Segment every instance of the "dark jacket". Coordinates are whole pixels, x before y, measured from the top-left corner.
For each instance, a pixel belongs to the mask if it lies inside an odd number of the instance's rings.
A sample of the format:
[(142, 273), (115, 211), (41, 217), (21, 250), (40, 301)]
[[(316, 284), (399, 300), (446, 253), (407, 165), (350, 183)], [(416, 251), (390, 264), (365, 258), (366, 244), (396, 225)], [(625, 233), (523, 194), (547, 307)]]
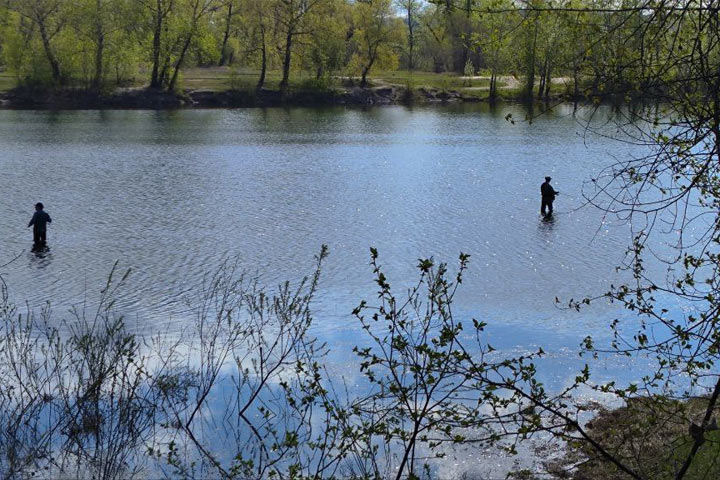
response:
[(32, 229), (39, 231), (45, 231), (47, 223), (51, 223), (52, 221), (49, 215), (45, 211), (42, 210), (34, 212), (33, 216), (28, 225), (35, 227)]
[(556, 197), (557, 193), (553, 188), (548, 182), (544, 182), (541, 186), (541, 194), (544, 199), (552, 200)]

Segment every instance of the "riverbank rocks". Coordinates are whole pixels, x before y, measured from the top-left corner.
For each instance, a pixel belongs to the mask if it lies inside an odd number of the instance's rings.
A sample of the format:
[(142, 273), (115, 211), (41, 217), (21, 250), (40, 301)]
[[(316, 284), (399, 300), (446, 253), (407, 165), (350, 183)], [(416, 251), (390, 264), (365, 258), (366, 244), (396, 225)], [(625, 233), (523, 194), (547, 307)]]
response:
[(20, 87), (4, 93), (0, 98), (2, 106), (11, 108), (44, 109), (76, 109), (99, 108), (148, 108), (157, 109), (178, 108), (187, 105), (187, 98), (177, 94), (160, 90), (142, 89), (119, 89), (110, 94), (105, 94), (89, 90), (72, 88), (60, 89), (43, 89), (27, 87)]
[(389, 105), (397, 103), (399, 99), (397, 91), (394, 87), (384, 86), (385, 87), (367, 88), (353, 87), (338, 95), (338, 103), (343, 104), (368, 105)]
[(448, 91), (431, 88), (422, 87), (416, 91), (418, 92), (420, 99), (430, 102), (450, 102), (465, 101), (464, 97), (457, 91)]
[(257, 106), (258, 102), (258, 97), (263, 92), (245, 91), (231, 90), (219, 92), (208, 90), (195, 90), (186, 93), (190, 101), (190, 106), (217, 108), (227, 108), (250, 107)]
[(157, 89), (139, 88), (128, 88), (118, 89), (110, 93), (101, 93), (83, 89), (72, 88), (58, 89), (44, 89), (23, 87), (12, 90), (0, 95), (0, 108), (55, 109), (85, 109), (89, 108), (136, 109), (144, 108), (157, 109), (169, 109), (186, 107), (217, 108), (267, 107), (285, 105), (319, 106), (324, 105), (345, 105), (374, 106), (406, 104), (416, 101), (441, 103), (476, 100), (475, 96), (466, 98), (457, 91), (448, 91), (431, 88), (421, 88), (410, 93), (405, 88), (392, 85), (384, 85), (370, 88), (355, 87), (331, 89), (298, 89), (282, 95), (280, 91), (267, 89), (253, 90), (228, 90), (224, 91), (204, 90), (190, 90), (180, 94)]
[(189, 104), (189, 99), (177, 94), (160, 90), (148, 89), (127, 89), (118, 91), (100, 100), (101, 106), (108, 106), (114, 108), (150, 108), (157, 109), (178, 108)]

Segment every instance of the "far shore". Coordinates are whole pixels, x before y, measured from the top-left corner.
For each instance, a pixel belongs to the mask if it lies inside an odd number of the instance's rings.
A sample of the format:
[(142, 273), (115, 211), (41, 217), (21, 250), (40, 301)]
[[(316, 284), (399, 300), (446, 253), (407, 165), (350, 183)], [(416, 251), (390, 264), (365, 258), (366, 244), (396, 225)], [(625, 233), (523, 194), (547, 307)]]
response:
[[(357, 79), (346, 77), (335, 77), (331, 86), (318, 85), (311, 80), (298, 81), (283, 95), (273, 81), (265, 88), (256, 89), (254, 74), (235, 75), (226, 68), (213, 67), (192, 69), (187, 72), (182, 90), (174, 92), (149, 88), (139, 85), (110, 89), (100, 92), (81, 87), (41, 87), (19, 86), (0, 91), (0, 108), (13, 109), (167, 109), (188, 108), (234, 108), (288, 106), (346, 106), (421, 105), (481, 102), (490, 103), (507, 101), (529, 103), (523, 93), (521, 80), (511, 75), (497, 77), (498, 86), (496, 96), (490, 97), (489, 76), (466, 77), (449, 74), (438, 74), (418, 72), (391, 72), (372, 78), (367, 86), (361, 88)], [(569, 93), (571, 78), (553, 78), (553, 88), (549, 95), (531, 99), (532, 102), (588, 101), (585, 96), (574, 97)]]
[[(422, 87), (412, 90), (391, 86), (361, 88), (295, 89), (283, 96), (279, 90), (262, 89), (258, 90), (185, 90), (181, 92), (171, 92), (146, 88), (122, 88), (110, 93), (100, 93), (78, 88), (56, 88), (52, 89), (18, 88), (0, 93), (0, 109), (55, 110), (108, 109), (155, 109), (206, 108), (238, 108), (296, 106), (310, 107), (333, 106), (360, 106), (364, 107), (398, 105), (442, 105), (464, 103), (485, 103), (489, 104), (505, 102), (546, 104), (568, 102), (582, 103), (593, 102), (591, 98), (583, 97), (575, 98), (565, 94), (556, 94), (529, 100), (521, 95), (499, 95), (494, 98), (470, 95), (458, 90), (447, 90), (431, 87)], [(602, 98), (603, 102), (612, 101), (616, 104), (615, 97)], [(620, 104), (625, 100), (620, 96)]]
[(419, 89), (409, 99), (406, 90), (388, 86), (365, 88), (295, 89), (283, 96), (279, 90), (262, 89), (258, 90), (236, 90), (232, 89), (219, 91), (206, 89), (188, 90), (173, 92), (143, 88), (122, 88), (109, 93), (100, 93), (78, 88), (59, 88), (49, 89), (27, 88), (16, 88), (0, 94), (0, 108), (19, 109), (135, 109), (143, 108), (158, 109), (193, 108), (230, 108), (288, 106), (321, 106), (344, 105), (371, 106), (422, 103), (478, 102), (482, 100), (477, 97), (464, 95), (454, 90), (447, 91), (436, 89)]

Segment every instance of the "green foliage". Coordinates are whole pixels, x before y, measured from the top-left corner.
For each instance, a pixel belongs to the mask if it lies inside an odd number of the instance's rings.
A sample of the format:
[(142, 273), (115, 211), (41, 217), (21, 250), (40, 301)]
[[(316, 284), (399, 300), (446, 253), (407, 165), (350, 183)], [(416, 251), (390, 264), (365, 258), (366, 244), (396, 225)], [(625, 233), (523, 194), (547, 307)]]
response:
[(349, 71), (361, 75), (361, 86), (365, 86), (368, 74), (374, 69), (393, 69), (397, 66), (398, 56), (395, 48), (402, 40), (402, 31), (399, 23), (394, 16), (394, 9), (391, 0), (370, 0), (363, 2), (358, 2), (353, 12), (353, 34), (351, 38), (354, 45), (354, 51), (348, 66)]
[[(683, 72), (679, 65), (663, 65), (662, 58), (692, 39), (700, 23), (684, 22), (680, 31), (664, 27), (661, 17), (673, 22), (677, 14), (651, 16), (634, 1), (617, 10), (612, 2), (536, 0), (523, 9), (506, 0), (356, 0), (79, 0), (71, 3), (59, 0), (13, 0), (0, 6), (0, 65), (24, 84), (43, 86), (77, 86), (106, 91), (120, 85), (148, 85), (155, 88), (179, 89), (180, 71), (191, 67), (232, 64), (237, 69), (256, 71), (256, 84), (263, 87), (271, 72), (280, 72), (280, 88), (289, 89), (293, 77), (311, 76), (328, 85), (339, 72), (361, 77), (362, 84), (376, 71), (391, 71), (397, 68), (463, 74), (468, 70), (487, 72), (487, 86), (476, 87), (494, 97), (504, 88), (498, 77), (510, 75), (518, 77), (506, 92), (512, 91), (518, 82), (525, 82), (526, 95), (549, 96), (553, 77), (565, 77), (565, 94), (576, 96), (640, 95), (650, 75), (656, 81), (654, 94), (662, 93)], [(642, 39), (652, 37), (652, 46)]]

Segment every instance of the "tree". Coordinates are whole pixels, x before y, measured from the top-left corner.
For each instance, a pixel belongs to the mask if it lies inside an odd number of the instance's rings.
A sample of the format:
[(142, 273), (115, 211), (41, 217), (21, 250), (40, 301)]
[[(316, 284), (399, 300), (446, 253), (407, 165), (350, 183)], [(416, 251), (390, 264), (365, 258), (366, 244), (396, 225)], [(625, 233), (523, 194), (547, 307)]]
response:
[(423, 52), (424, 55), (429, 57), (432, 70), (437, 73), (445, 71), (451, 68), (451, 64), (449, 60), (452, 56), (452, 46), (449, 40), (449, 34), (446, 22), (446, 17), (442, 9), (438, 5), (434, 5), (421, 12), (420, 21), (424, 28), (420, 31), (426, 33), (421, 37)]
[[(605, 295), (568, 303), (575, 309), (599, 299), (616, 301), (637, 315), (637, 322), (612, 321), (613, 342), (603, 347), (587, 337), (584, 351), (596, 357), (602, 355), (636, 356), (653, 359), (652, 370), (637, 381), (623, 386), (613, 381), (590, 386), (600, 392), (614, 394), (630, 408), (641, 405), (642, 425), (632, 425), (634, 449), (642, 451), (644, 439), (671, 423), (681, 424), (683, 448), (658, 453), (667, 457), (648, 465), (611, 438), (594, 437), (586, 430), (588, 451), (600, 454), (632, 478), (684, 478), (692, 472), (699, 478), (707, 474), (694, 461), (703, 449), (716, 462), (714, 451), (708, 447), (720, 396), (720, 375), (717, 370), (720, 353), (720, 284), (720, 71), (720, 26), (716, 2), (688, 2), (680, 4), (631, 2), (620, 8), (613, 4), (601, 5), (598, 11), (558, 7), (546, 9), (552, 16), (579, 12), (578, 18), (594, 23), (602, 33), (574, 51), (580, 57), (570, 64), (584, 65), (591, 77), (594, 100), (645, 98), (660, 100), (662, 104), (632, 106), (618, 115), (618, 139), (646, 146), (648, 154), (629, 158), (620, 158), (585, 184), (585, 197), (590, 203), (630, 224), (633, 233), (626, 262), (621, 266), (632, 274), (633, 281), (613, 287)], [(645, 267), (648, 256), (666, 263), (668, 269), (658, 275)], [(702, 410), (693, 418), (679, 400), (697, 400)], [(677, 240), (669, 244), (657, 237), (671, 232)], [(686, 306), (687, 311), (671, 310), (671, 302)]]
[(181, 68), (185, 60), (189, 49), (199, 37), (210, 38), (207, 26), (202, 21), (212, 12), (216, 9), (218, 0), (136, 0), (145, 8), (148, 15), (148, 22), (147, 26), (152, 40), (150, 51), (151, 65), (150, 88), (166, 88), (170, 90), (175, 89)]
[(62, 84), (65, 80), (56, 51), (54, 41), (58, 35), (66, 26), (68, 18), (67, 5), (60, 0), (18, 0), (9, 4), (9, 7), (15, 10), (30, 23), (30, 29), (36, 28), (40, 36), (42, 47), (46, 58), (51, 70), (53, 84)]
[(228, 42), (231, 36), (232, 25), (235, 17), (237, 16), (238, 12), (237, 0), (225, 0), (222, 5), (219, 5), (218, 8), (225, 9), (225, 15), (223, 15), (224, 26), (220, 50), (220, 59), (218, 63), (219, 66), (223, 66), (231, 62), (232, 58), (229, 49)]
[(561, 52), (561, 46), (564, 42), (562, 37), (566, 30), (561, 30), (562, 15), (546, 15), (539, 19), (540, 31), (540, 51), (541, 57), (540, 62), (540, 80), (537, 94), (538, 98), (547, 98), (550, 92), (552, 81), (552, 74), (560, 56)]
[(268, 58), (269, 54), (268, 47), (271, 42), (272, 29), (270, 22), (270, 17), (266, 10), (264, 2), (257, 0), (249, 0), (247, 4), (247, 13), (244, 24), (246, 41), (247, 45), (246, 52), (249, 55), (258, 51), (260, 52), (260, 72), (256, 86), (256, 90), (260, 90), (264, 87), (268, 65)]
[(398, 6), (403, 9), (405, 16), (405, 22), (407, 29), (407, 45), (408, 49), (407, 56), (407, 68), (411, 71), (415, 69), (415, 51), (417, 40), (417, 31), (420, 26), (418, 15), (421, 7), (420, 0), (397, 0)]
[(528, 1), (528, 8), (524, 15), (524, 30), (523, 41), (524, 55), (522, 68), (525, 74), (524, 98), (527, 100), (532, 100), (534, 91), (537, 57), (537, 41), (540, 25), (539, 12), (534, 12), (530, 1)]
[(276, 0), (274, 4), (275, 21), (278, 26), (278, 35), (280, 43), (277, 50), (281, 53), (282, 61), (282, 78), (279, 85), (282, 96), (288, 93), (293, 50), (297, 38), (308, 35), (312, 32), (311, 26), (312, 22), (310, 16), (320, 7), (326, 4), (332, 0)]
[[(304, 46), (303, 53), (303, 67), (315, 73), (315, 81), (323, 85), (329, 82), (331, 74), (338, 71), (345, 66), (347, 54), (347, 45), (346, 40), (351, 22), (351, 12), (349, 7), (341, 1), (325, 4), (319, 14), (313, 15), (312, 19), (313, 23), (311, 27), (312, 33)], [(333, 22), (328, 22), (326, 18), (333, 18)]]
[[(718, 298), (720, 227), (720, 185), (718, 181), (720, 154), (720, 27), (716, 2), (704, 3), (689, 2), (674, 9), (662, 3), (647, 11), (639, 6), (628, 17), (636, 26), (632, 40), (644, 46), (602, 74), (601, 83), (617, 88), (630, 85), (635, 92), (662, 98), (666, 105), (662, 109), (646, 108), (633, 112), (637, 127), (628, 132), (634, 141), (646, 144), (652, 151), (646, 156), (619, 160), (595, 179), (587, 190), (587, 197), (596, 205), (642, 228), (635, 230), (627, 265), (635, 279), (635, 283), (614, 288), (607, 295), (639, 314), (644, 321), (630, 339), (619, 332), (615, 350), (629, 354), (650, 354), (657, 360), (656, 372), (643, 379), (648, 390), (663, 388), (671, 395), (677, 390), (681, 397), (693, 388), (704, 388), (709, 394), (704, 414), (698, 424), (691, 425), (692, 445), (675, 473), (675, 478), (682, 478), (688, 471), (695, 455), (704, 444), (720, 392), (720, 377), (717, 373), (720, 318)], [(674, 254), (661, 256), (668, 264), (667, 278), (654, 278), (647, 272), (643, 260), (655, 250), (653, 239), (662, 225), (667, 225), (679, 235)], [(667, 294), (694, 308), (684, 315), (669, 311), (661, 297)], [(687, 374), (688, 384), (675, 384), (674, 379), (677, 374)], [(617, 93), (609, 88), (605, 95)]]
[[(92, 65), (89, 82), (89, 87), (98, 92), (103, 86), (108, 69), (107, 59), (114, 60), (111, 67), (116, 67), (116, 82), (120, 77), (117, 67), (124, 63), (121, 57), (133, 52), (133, 45), (136, 39), (131, 36), (132, 24), (139, 19), (133, 11), (131, 2), (123, 0), (82, 0), (76, 4), (76, 7), (71, 14), (71, 26), (79, 35), (79, 42), (81, 46), (88, 42), (92, 57), (90, 61)], [(137, 62), (137, 58), (132, 59)]]
[(174, 3), (172, 0), (136, 0), (149, 12), (149, 27), (152, 39), (150, 53), (151, 63), (150, 88), (161, 88), (167, 74), (166, 67), (163, 63), (163, 54), (167, 47), (166, 42), (169, 41), (165, 38), (169, 29), (168, 23), (170, 15), (173, 11)]
[[(497, 98), (497, 80), (499, 75), (507, 71), (510, 64), (510, 54), (509, 50), (512, 38), (512, 32), (522, 20), (518, 15), (508, 14), (506, 15), (486, 15), (481, 17), (482, 28), (487, 34), (483, 36), (477, 36), (474, 40), (479, 46), (484, 55), (485, 63), (490, 73), (489, 97), (492, 101)], [(511, 6), (504, 0), (497, 0), (489, 4), (489, 8), (498, 9), (506, 9)]]
[[(420, 472), (429, 472), (428, 458), (444, 456), (438, 446), (471, 443), (477, 446), (488, 447), (516, 437), (526, 435), (539, 421), (539, 415), (522, 408), (523, 385), (530, 391), (535, 391), (532, 360), (542, 355), (542, 350), (522, 357), (497, 361), (490, 359), (493, 348), (481, 339), (485, 323), (473, 319), (470, 330), (476, 332), (477, 343), (471, 355), (463, 339), (465, 325), (454, 317), (452, 304), (468, 264), (469, 256), (460, 253), (458, 270), (453, 276), (445, 263), (436, 264), (432, 259), (418, 259), (419, 281), (408, 290), (407, 298), (396, 297), (379, 263), (377, 250), (371, 247), (371, 261), (378, 290), (378, 303), (363, 302), (353, 311), (371, 341), (369, 346), (354, 348), (361, 361), (360, 368), (372, 387), (371, 394), (359, 402), (355, 409), (361, 437), (367, 443), (367, 455), (383, 458), (386, 465), (383, 470), (374, 462), (370, 471), (358, 472), (364, 478), (420, 478)], [(385, 457), (373, 452), (373, 437), (388, 448)], [(503, 380), (514, 387), (514, 391), (503, 385)]]
[(353, 15), (354, 30), (352, 39), (355, 46), (355, 50), (350, 62), (351, 68), (358, 70), (361, 76), (360, 87), (365, 87), (367, 83), (367, 75), (374, 68), (393, 68), (397, 62), (397, 55), (394, 48), (400, 41), (400, 33), (391, 0), (368, 0), (356, 3)]
[(201, 20), (216, 8), (216, 0), (188, 0), (188, 4), (184, 5), (187, 10), (181, 17), (183, 21), (180, 27), (180, 33), (176, 42), (181, 45), (174, 61), (173, 70), (168, 85), (168, 90), (174, 90), (176, 85), (179, 73), (191, 44), (199, 35), (199, 31), (204, 25), (201, 24)]

